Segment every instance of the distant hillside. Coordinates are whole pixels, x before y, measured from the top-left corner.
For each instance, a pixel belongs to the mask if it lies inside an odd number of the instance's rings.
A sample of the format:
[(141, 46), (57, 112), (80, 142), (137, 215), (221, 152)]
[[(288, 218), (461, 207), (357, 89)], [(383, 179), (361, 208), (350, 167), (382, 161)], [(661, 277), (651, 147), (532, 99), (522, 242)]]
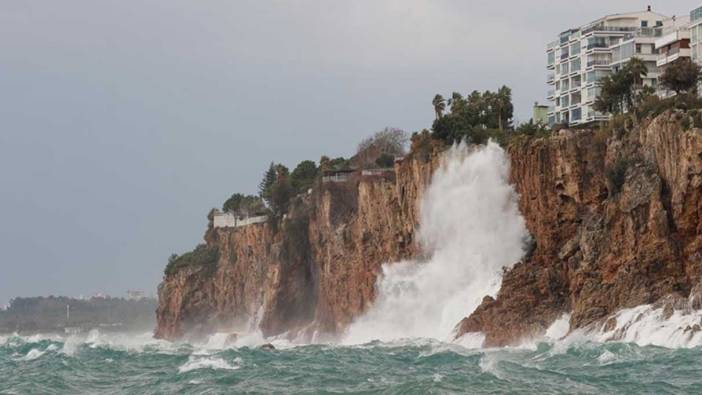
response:
[[(86, 330), (97, 328), (108, 330), (151, 330), (154, 326), (154, 312), (158, 302), (152, 298), (145, 298), (137, 300), (129, 300), (121, 298), (93, 298), (84, 300), (65, 297), (51, 297), (42, 297), (14, 298), (7, 310), (0, 310), (0, 332), (64, 332), (64, 328), (68, 327)], [(67, 305), (70, 312), (67, 316)]]

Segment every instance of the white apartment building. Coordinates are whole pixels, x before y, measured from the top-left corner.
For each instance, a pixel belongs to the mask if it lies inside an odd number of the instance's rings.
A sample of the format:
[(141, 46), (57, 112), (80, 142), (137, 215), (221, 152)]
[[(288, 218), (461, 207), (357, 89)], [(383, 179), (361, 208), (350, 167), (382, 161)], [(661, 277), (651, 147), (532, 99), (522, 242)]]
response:
[(692, 60), (697, 63), (702, 63), (702, 7), (699, 7), (691, 11), (690, 16), (689, 26), (690, 32), (690, 52)]
[(644, 80), (644, 84), (656, 87), (659, 74), (657, 63), (656, 39), (662, 37), (665, 21), (672, 19), (651, 11), (650, 6), (646, 11), (609, 15), (578, 28), (566, 30), (559, 35), (559, 39), (547, 45), (547, 81), (550, 86), (547, 96), (553, 105), (549, 113), (549, 124), (562, 123), (577, 125), (595, 121), (608, 119), (608, 115), (599, 113), (592, 109), (592, 105), (599, 93), (597, 82), (606, 75), (619, 69), (634, 56), (641, 58), (647, 64), (648, 74)]
[[(663, 36), (655, 41), (655, 48), (658, 53), (657, 67), (662, 71), (671, 63), (682, 58), (690, 58), (691, 54), (690, 49), (690, 16), (675, 17), (675, 16), (664, 22)], [(660, 97), (668, 97), (674, 93), (667, 90), (663, 87), (659, 86), (657, 93)]]

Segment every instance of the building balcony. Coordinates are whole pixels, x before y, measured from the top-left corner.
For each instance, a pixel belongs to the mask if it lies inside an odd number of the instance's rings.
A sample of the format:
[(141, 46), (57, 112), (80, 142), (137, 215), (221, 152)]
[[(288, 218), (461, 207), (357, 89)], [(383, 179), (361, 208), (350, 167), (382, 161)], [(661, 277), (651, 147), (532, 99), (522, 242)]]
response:
[(588, 60), (587, 65), (588, 68), (593, 67), (609, 67), (611, 62), (610, 60), (602, 59), (594, 59), (592, 60)]
[(555, 90), (552, 89), (547, 91), (547, 97), (550, 101), (551, 98), (552, 100), (555, 95)]
[(633, 32), (639, 29), (636, 27), (624, 27), (612, 26), (600, 24), (597, 24), (586, 27), (582, 29), (582, 35), (587, 34), (593, 32), (600, 32), (615, 33), (622, 32), (620, 33)]
[(592, 43), (588, 43), (586, 47), (588, 50), (593, 49), (605, 49), (609, 47), (609, 46), (607, 43), (603, 42), (590, 42)]
[(664, 66), (680, 58), (688, 58), (691, 56), (691, 52), (689, 48), (680, 48), (682, 49), (677, 49), (666, 54), (660, 54), (656, 63), (658, 67)]

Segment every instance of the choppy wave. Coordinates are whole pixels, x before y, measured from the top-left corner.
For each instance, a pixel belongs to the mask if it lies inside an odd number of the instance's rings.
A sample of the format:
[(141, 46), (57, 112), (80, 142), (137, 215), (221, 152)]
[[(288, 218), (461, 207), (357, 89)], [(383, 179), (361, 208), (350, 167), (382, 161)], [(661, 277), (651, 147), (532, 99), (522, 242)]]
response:
[[(360, 392), (373, 393), (508, 393), (517, 389), (529, 393), (695, 393), (701, 384), (702, 347), (672, 349), (621, 342), (574, 341), (570, 336), (558, 341), (545, 340), (534, 342), (533, 347), (498, 349), (476, 349), (430, 339), (405, 339), (388, 342), (376, 341), (358, 345), (299, 345), (267, 350), (254, 346), (232, 346), (217, 348), (210, 344), (167, 343), (140, 336), (94, 333), (78, 337), (7, 336), (0, 340), (0, 393), (120, 393), (143, 394), (168, 393), (238, 393)], [(65, 343), (74, 341), (73, 352), (65, 353)]]

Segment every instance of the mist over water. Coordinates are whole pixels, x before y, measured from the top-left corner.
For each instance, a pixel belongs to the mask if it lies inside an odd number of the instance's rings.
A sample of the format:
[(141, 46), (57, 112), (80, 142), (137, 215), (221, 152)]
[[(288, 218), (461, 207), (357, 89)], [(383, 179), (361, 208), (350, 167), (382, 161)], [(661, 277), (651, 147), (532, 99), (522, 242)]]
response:
[(373, 340), (388, 340), (419, 337), (450, 340), (456, 324), (478, 306), (484, 295), (494, 295), (500, 287), (502, 268), (511, 266), (521, 258), (528, 233), (523, 219), (518, 211), (516, 194), (508, 181), (509, 162), (503, 149), (491, 141), (486, 146), (472, 148), (462, 144), (454, 146), (446, 152), (423, 197), (420, 208), (421, 220), (419, 235), (422, 248), (430, 258), (426, 261), (409, 261), (385, 264), (378, 282), (377, 299), (368, 312), (351, 325), (343, 341), (347, 344), (363, 343)]

